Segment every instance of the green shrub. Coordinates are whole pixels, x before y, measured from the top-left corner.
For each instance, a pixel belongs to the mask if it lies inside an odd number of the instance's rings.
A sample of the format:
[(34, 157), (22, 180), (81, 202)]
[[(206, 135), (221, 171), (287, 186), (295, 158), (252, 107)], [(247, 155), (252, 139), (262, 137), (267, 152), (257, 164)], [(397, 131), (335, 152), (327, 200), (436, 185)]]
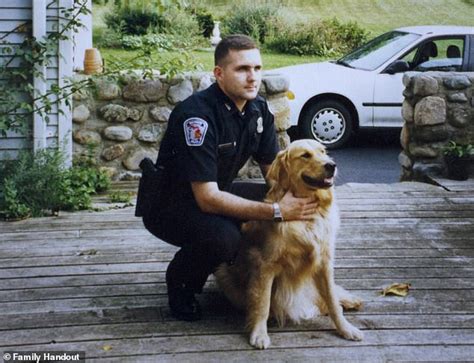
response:
[(172, 6), (163, 12), (163, 16), (165, 20), (160, 29), (154, 32), (171, 34), (185, 38), (195, 38), (201, 35), (201, 31), (197, 19), (193, 16), (187, 11), (183, 9), (176, 7)]
[(110, 201), (113, 203), (130, 203), (131, 201), (131, 196), (133, 196), (129, 193), (120, 191), (114, 191), (116, 192), (111, 192), (109, 195)]
[(61, 184), (65, 174), (62, 155), (59, 151), (53, 150), (41, 150), (34, 154), (28, 151), (24, 151), (19, 154), (18, 160), (7, 162), (2, 173), (4, 179), (0, 181), (3, 191), (3, 201), (2, 205), (5, 210), (6, 217), (19, 217), (16, 212), (19, 206), (24, 205), (30, 212), (33, 217), (42, 216), (45, 210), (49, 210), (53, 211), (58, 210), (61, 204)]
[(344, 23), (341, 22), (336, 18), (323, 20), (321, 26), (324, 33), (324, 38), (328, 40), (339, 53), (346, 53), (360, 46), (367, 41), (369, 34), (370, 33), (360, 26), (356, 21), (352, 21)]
[(200, 43), (200, 40), (192, 37), (186, 38), (178, 35), (168, 34), (149, 34), (142, 36), (124, 36), (121, 41), (122, 47), (126, 49), (135, 50), (140, 49), (144, 47), (151, 47), (156, 50), (162, 50), (171, 51), (176, 49), (185, 48), (189, 48), (194, 46)]
[(111, 183), (107, 175), (91, 165), (91, 161), (83, 162), (67, 170), (64, 166), (64, 159), (62, 153), (57, 150), (45, 149), (34, 153), (27, 151), (21, 152), (17, 160), (5, 162), (0, 171), (0, 208), (6, 218), (20, 218), (28, 216), (38, 217), (43, 215), (47, 212), (55, 212), (61, 209), (70, 210), (86, 209), (91, 207), (91, 194), (107, 189)]
[(7, 218), (14, 219), (20, 219), (28, 217), (31, 213), (31, 209), (26, 205), (19, 200), (18, 194), (18, 190), (13, 180), (9, 178), (5, 178), (3, 182), (2, 189), (2, 202), (0, 208), (4, 210), (4, 213)]
[(355, 22), (341, 23), (335, 18), (328, 20), (324, 20), (318, 23), (300, 23), (295, 25), (291, 25), (287, 23), (280, 23), (278, 29), (276, 29), (266, 44), (267, 49), (281, 53), (301, 55), (315, 55), (327, 57), (345, 53), (361, 45), (367, 39), (368, 33)]
[(264, 44), (268, 35), (272, 32), (274, 25), (279, 19), (278, 15), (279, 7), (268, 3), (263, 4), (256, 2), (248, 2), (239, 6), (228, 15), (224, 19), (222, 23), (222, 32), (224, 36), (231, 34), (244, 34), (249, 36), (261, 44)]
[(208, 12), (205, 8), (198, 7), (191, 10), (191, 14), (195, 17), (198, 23), (200, 31), (201, 31), (201, 35), (206, 38), (210, 38), (211, 37), (214, 26), (214, 20), (212, 14)]
[(468, 158), (474, 156), (474, 144), (470, 143), (458, 143), (452, 140), (447, 143), (442, 150), (444, 155), (445, 155), (458, 158)]
[[(159, 46), (163, 49), (170, 48), (161, 44), (172, 41), (169, 46), (198, 45), (203, 42), (202, 33), (198, 19), (187, 10), (177, 5), (170, 4), (162, 9), (158, 7), (125, 6), (115, 7), (113, 11), (105, 15), (105, 22), (109, 30), (103, 39), (99, 39), (100, 45), (106, 47), (122, 47), (128, 49), (139, 49), (145, 43)], [(174, 36), (171, 38), (166, 38), (164, 34)], [(138, 37), (146, 37), (144, 40)]]
[(164, 17), (151, 7), (119, 7), (115, 6), (112, 11), (104, 16), (104, 21), (107, 27), (119, 34), (134, 35), (143, 35), (151, 31), (159, 30), (163, 28), (165, 21)]
[(93, 42), (97, 47), (102, 48), (123, 48), (123, 36), (119, 33), (110, 29), (106, 28), (100, 31), (100, 35), (98, 31), (95, 32)]

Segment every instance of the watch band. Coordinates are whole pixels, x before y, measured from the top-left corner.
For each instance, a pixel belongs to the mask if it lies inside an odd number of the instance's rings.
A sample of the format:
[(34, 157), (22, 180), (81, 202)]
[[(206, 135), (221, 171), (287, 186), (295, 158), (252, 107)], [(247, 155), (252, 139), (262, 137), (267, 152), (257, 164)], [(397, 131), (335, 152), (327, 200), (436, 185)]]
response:
[(276, 222), (282, 222), (283, 220), (283, 218), (279, 204), (275, 202), (275, 203), (272, 204), (273, 208), (273, 220)]

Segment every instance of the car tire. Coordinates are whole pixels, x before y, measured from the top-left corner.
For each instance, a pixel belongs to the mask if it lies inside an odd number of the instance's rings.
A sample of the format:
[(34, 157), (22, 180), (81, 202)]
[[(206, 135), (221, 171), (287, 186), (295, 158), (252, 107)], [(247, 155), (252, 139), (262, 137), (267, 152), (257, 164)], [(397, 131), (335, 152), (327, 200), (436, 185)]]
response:
[(303, 114), (300, 126), (300, 132), (302, 137), (307, 138), (314, 139), (322, 143), (329, 149), (339, 148), (347, 142), (352, 134), (353, 128), (353, 117), (345, 105), (338, 101), (334, 100), (325, 100), (312, 103)]

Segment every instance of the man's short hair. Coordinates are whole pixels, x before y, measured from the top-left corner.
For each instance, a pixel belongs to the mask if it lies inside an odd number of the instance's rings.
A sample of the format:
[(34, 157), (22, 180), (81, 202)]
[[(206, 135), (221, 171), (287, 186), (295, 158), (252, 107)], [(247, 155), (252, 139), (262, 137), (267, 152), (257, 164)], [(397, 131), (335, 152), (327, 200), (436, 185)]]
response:
[(215, 65), (222, 65), (223, 61), (227, 56), (231, 50), (236, 50), (238, 51), (243, 50), (258, 49), (257, 45), (252, 38), (245, 35), (239, 34), (235, 34), (226, 37), (220, 41), (217, 45), (215, 50), (214, 57)]

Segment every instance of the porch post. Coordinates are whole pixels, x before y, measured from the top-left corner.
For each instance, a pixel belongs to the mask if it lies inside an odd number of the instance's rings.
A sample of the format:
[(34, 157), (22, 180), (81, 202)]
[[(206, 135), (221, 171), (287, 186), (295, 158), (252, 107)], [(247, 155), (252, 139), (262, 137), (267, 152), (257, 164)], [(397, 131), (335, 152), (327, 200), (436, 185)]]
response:
[[(37, 39), (41, 39), (46, 36), (47, 29), (46, 28), (46, 0), (35, 0), (33, 3), (33, 36)], [(33, 150), (36, 151), (46, 147), (46, 122), (37, 112), (33, 116)], [(44, 77), (34, 77), (34, 98), (45, 94), (47, 89), (46, 76), (46, 66), (42, 65), (36, 65), (37, 71)], [(38, 101), (32, 106), (37, 107), (41, 107), (42, 103)]]
[[(65, 163), (67, 167), (72, 165), (73, 148), (72, 133), (72, 112), (71, 107), (66, 104), (66, 100), (61, 100), (58, 104), (58, 110), (63, 111), (58, 113), (58, 140), (59, 146), (62, 150), (65, 158)], [(60, 40), (59, 45), (58, 70), (58, 86), (61, 88), (71, 83), (73, 74), (73, 43), (72, 32), (68, 31), (66, 40)], [(73, 0), (59, 0), (60, 7), (65, 8), (72, 8), (73, 4)], [(67, 23), (68, 19), (60, 19), (59, 27), (60, 29)], [(70, 96), (68, 101), (70, 105), (72, 105), (72, 97)]]

